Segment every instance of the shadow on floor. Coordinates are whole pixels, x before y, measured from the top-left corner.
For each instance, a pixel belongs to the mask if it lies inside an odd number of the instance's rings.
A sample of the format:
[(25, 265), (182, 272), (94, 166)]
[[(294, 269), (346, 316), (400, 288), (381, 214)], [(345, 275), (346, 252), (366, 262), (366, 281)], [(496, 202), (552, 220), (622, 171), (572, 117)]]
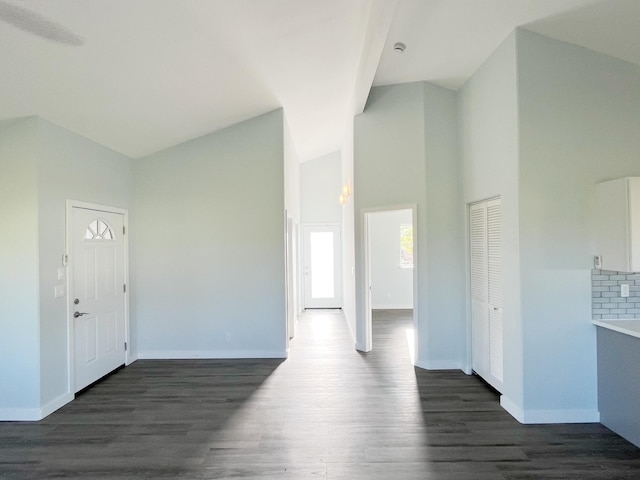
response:
[(34, 479), (38, 478), (117, 479), (150, 478), (188, 478), (193, 470), (201, 467), (213, 450), (240, 446), (257, 445), (263, 429), (268, 429), (273, 420), (257, 417), (252, 419), (252, 427), (233, 428), (254, 402), (253, 398), (284, 360), (278, 359), (246, 360), (140, 360), (104, 379), (73, 401), (40, 422), (0, 423), (0, 478)]
[(413, 367), (408, 355), (406, 312), (383, 311), (374, 313), (374, 350), (365, 356), (357, 353), (341, 312), (307, 312), (302, 317), (287, 360), (217, 360), (139, 361), (119, 371), (43, 421), (32, 423), (0, 423), (0, 478), (33, 479), (55, 478), (95, 480), (243, 478), (257, 480), (304, 479), (359, 480), (422, 480), (637, 479), (640, 468), (640, 450), (598, 424), (522, 426), (500, 407), (498, 396), (475, 377), (456, 371), (429, 371)]

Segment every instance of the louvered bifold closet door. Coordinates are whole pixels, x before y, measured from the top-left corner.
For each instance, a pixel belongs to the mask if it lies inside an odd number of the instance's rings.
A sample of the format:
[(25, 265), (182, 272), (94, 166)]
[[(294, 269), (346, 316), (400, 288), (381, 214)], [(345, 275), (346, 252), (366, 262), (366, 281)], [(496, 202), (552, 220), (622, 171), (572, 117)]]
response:
[(487, 212), (486, 203), (470, 205), (470, 246), (471, 268), (471, 304), (472, 326), (472, 366), (474, 371), (485, 378), (489, 373), (489, 359), (488, 355), (489, 337), (489, 331), (488, 326), (489, 320), (487, 248)]
[(502, 256), (502, 223), (501, 200), (497, 199), (487, 202), (487, 250), (489, 326), (489, 370), (491, 375), (502, 384), (503, 378), (503, 279)]
[(503, 381), (503, 311), (502, 226), (501, 199), (494, 199), (470, 205), (469, 215), (471, 280), (472, 353), (472, 369), (495, 388), (501, 392)]

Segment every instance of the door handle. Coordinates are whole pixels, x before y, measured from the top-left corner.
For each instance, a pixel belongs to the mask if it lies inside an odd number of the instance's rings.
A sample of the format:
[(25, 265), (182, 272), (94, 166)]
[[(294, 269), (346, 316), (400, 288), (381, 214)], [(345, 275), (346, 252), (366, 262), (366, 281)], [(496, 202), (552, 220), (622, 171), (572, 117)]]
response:
[(81, 316), (89, 314), (86, 312), (75, 312), (74, 314), (74, 318), (77, 318)]

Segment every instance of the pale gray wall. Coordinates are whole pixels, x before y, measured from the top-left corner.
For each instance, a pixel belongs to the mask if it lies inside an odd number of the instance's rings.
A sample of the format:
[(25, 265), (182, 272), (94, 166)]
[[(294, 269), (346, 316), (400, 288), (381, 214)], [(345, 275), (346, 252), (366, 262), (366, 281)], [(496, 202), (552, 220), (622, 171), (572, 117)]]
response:
[(37, 155), (38, 175), (39, 245), (40, 328), (41, 401), (44, 406), (67, 392), (67, 337), (66, 298), (54, 298), (54, 285), (67, 283), (57, 280), (57, 269), (62, 266), (62, 256), (65, 251), (65, 224), (66, 200), (70, 199), (127, 209), (131, 207), (132, 177), (132, 161), (125, 156), (38, 117), (38, 151)]
[(591, 272), (594, 252), (594, 184), (598, 182), (620, 177), (640, 175), (640, 67), (526, 31), (517, 31), (520, 132), (520, 222), (522, 310), (524, 342), (525, 409), (533, 412), (549, 410), (587, 412), (597, 411), (596, 384), (597, 375), (595, 329), (591, 323)]
[[(459, 93), (459, 134), (462, 163), (463, 199), (466, 204), (497, 196), (502, 198), (503, 225), (504, 317), (504, 397), (518, 408), (523, 409), (523, 384), (522, 321), (520, 315), (520, 258), (519, 235), (518, 142), (518, 120), (515, 34), (511, 34), (464, 86)], [(470, 366), (471, 359), (467, 357)]]
[[(0, 147), (1, 182), (6, 181), (0, 188), (3, 196), (0, 222), (13, 233), (3, 236), (1, 242), (12, 242), (0, 248), (4, 254), (0, 270), (3, 287), (0, 294), (9, 293), (9, 298), (2, 298), (2, 339), (8, 343), (0, 349), (0, 382), (3, 386), (0, 398), (0, 408), (14, 408), (14, 417), (35, 418), (69, 395), (68, 375), (66, 297), (54, 298), (54, 285), (65, 285), (66, 281), (57, 279), (58, 267), (62, 267), (62, 256), (65, 252), (66, 199), (72, 199), (124, 208), (129, 208), (132, 176), (130, 159), (40, 118), (32, 117), (2, 132)], [(5, 287), (3, 282), (11, 282), (12, 288)]]
[(424, 102), (426, 181), (427, 208), (426, 215), (427, 224), (426, 239), (428, 252), (426, 277), (428, 296), (427, 304), (429, 323), (427, 336), (428, 368), (466, 368), (465, 314), (463, 287), (465, 281), (464, 266), (465, 238), (464, 210), (462, 202), (460, 162), (457, 129), (457, 97), (455, 92), (424, 82), (423, 87)]
[(355, 118), (355, 168), (355, 242), (357, 321), (357, 341), (359, 348), (364, 348), (362, 335), (365, 320), (364, 301), (363, 237), (362, 226), (364, 211), (381, 210), (410, 205), (417, 205), (416, 266), (418, 272), (418, 305), (418, 347), (416, 364), (428, 368), (464, 368), (464, 320), (460, 303), (462, 299), (460, 290), (452, 289), (445, 292), (441, 285), (462, 285), (463, 224), (459, 218), (460, 206), (457, 171), (456, 114), (455, 94), (448, 90), (422, 82), (373, 88), (365, 112)]
[[(503, 198), (505, 287), (505, 398), (524, 419), (586, 419), (595, 409), (595, 335), (589, 320), (594, 182), (639, 174), (640, 67), (523, 31), (509, 36), (460, 91), (456, 121), (455, 93), (424, 83), (374, 88), (365, 112), (355, 119), (355, 140), (348, 137), (341, 155), (341, 184), (353, 179), (355, 201), (342, 208), (345, 244), (345, 313), (352, 329), (362, 330), (362, 211), (417, 204), (420, 318), (418, 364), (434, 368), (468, 366), (466, 328), (460, 317), (463, 293), (464, 204), (498, 195)], [(284, 353), (284, 207), (295, 204), (295, 195), (285, 197), (285, 183), (295, 185), (295, 173), (287, 168), (282, 114), (279, 110), (136, 162), (132, 235), (137, 235), (132, 253), (133, 288), (132, 331), (144, 355)], [(64, 199), (71, 198), (127, 208), (131, 203), (131, 166), (127, 158), (40, 119), (29, 119), (3, 129), (0, 136), (0, 222), (13, 233), (0, 239), (0, 327), (0, 410), (36, 410), (61, 395), (66, 385), (66, 342), (64, 300), (52, 298), (55, 275), (64, 247)], [(457, 161), (456, 128), (460, 136), (461, 169)], [(356, 265), (357, 281), (349, 282), (351, 266)], [(357, 288), (357, 304), (348, 302)]]
[(504, 353), (505, 374), (502, 404), (517, 418), (525, 423), (587, 421), (597, 420), (595, 328), (591, 324), (591, 273), (593, 258), (594, 186), (596, 182), (624, 176), (640, 175), (640, 138), (637, 134), (640, 128), (640, 67), (519, 29), (511, 35), (462, 89), (459, 98), (460, 131), (464, 178), (464, 198), (467, 203), (498, 195), (503, 198), (504, 302)]
[(343, 310), (354, 344), (356, 340), (356, 312), (355, 259), (355, 225), (354, 202), (356, 186), (354, 184), (354, 127), (352, 121), (348, 126), (344, 137), (342, 149), (340, 153), (341, 163), (341, 185), (349, 184), (352, 189), (351, 197), (342, 208), (341, 213), (342, 224), (343, 292)]
[(35, 118), (30, 118), (8, 127), (0, 133), (0, 224), (2, 231), (0, 240), (0, 420), (21, 417), (25, 417), (25, 409), (32, 413), (40, 408), (40, 381), (38, 275), (38, 200), (36, 160), (36, 134), (37, 122)]
[(342, 223), (342, 207), (337, 199), (342, 191), (341, 175), (341, 159), (340, 152), (335, 152), (325, 156), (305, 162), (300, 165), (301, 205), (301, 223)]
[(413, 204), (417, 205), (417, 229), (414, 233), (417, 243), (414, 264), (420, 278), (416, 294), (419, 298), (418, 322), (420, 344), (415, 357), (422, 362), (427, 358), (426, 345), (428, 319), (426, 305), (428, 294), (425, 281), (427, 264), (426, 225), (426, 181), (423, 87), (422, 82), (372, 88), (365, 111), (354, 119), (354, 191), (355, 233), (356, 289), (356, 306), (357, 316), (356, 333), (358, 349), (365, 350), (364, 334), (366, 314), (364, 310), (365, 293), (367, 286), (365, 280), (363, 243), (364, 235), (363, 229), (364, 213), (368, 211), (404, 207)]
[(285, 356), (285, 261), (283, 112), (278, 110), (136, 161), (135, 168), (137, 319), (139, 357), (256, 356)]
[[(138, 220), (143, 228), (139, 248), (130, 251), (132, 307), (137, 304), (135, 278), (143, 279), (140, 307), (131, 309), (131, 344), (136, 345), (138, 328), (135, 313), (146, 308), (173, 312), (170, 337), (171, 351), (199, 349), (199, 340), (212, 341), (218, 327), (231, 334), (233, 354), (259, 352), (274, 355), (284, 355), (284, 195), (285, 161), (282, 112), (278, 111), (141, 161), (137, 168), (140, 190), (149, 196), (139, 203), (145, 207), (137, 217), (132, 210), (133, 165), (130, 159), (42, 119), (34, 117), (4, 128), (0, 135), (0, 220), (13, 234), (3, 236), (0, 256), (2, 295), (0, 359), (0, 418), (35, 418), (68, 397), (66, 298), (54, 298), (54, 286), (67, 282), (56, 279), (65, 249), (65, 200), (71, 199), (131, 209), (131, 235), (136, 233)], [(203, 326), (199, 314), (211, 305), (205, 300), (220, 297), (237, 307), (215, 323)], [(290, 149), (288, 171), (290, 211), (295, 212), (297, 205), (297, 173)], [(177, 278), (193, 298), (191, 314), (185, 315), (179, 289), (162, 289)], [(207, 270), (207, 252), (213, 247), (229, 268)], [(152, 321), (145, 342), (157, 341), (158, 330)], [(188, 329), (191, 336), (187, 348), (174, 339)], [(158, 239), (168, 249), (165, 256), (154, 257)], [(143, 257), (142, 268), (138, 268), (134, 251), (151, 252)], [(221, 241), (205, 245), (203, 232)], [(157, 262), (165, 265), (174, 262), (155, 276)], [(176, 227), (176, 223), (190, 227), (182, 230)], [(236, 329), (223, 329), (231, 322)], [(172, 176), (171, 168), (182, 174)], [(152, 298), (151, 307), (143, 301)], [(184, 236), (190, 244), (180, 243)], [(209, 344), (201, 349), (210, 352)]]
[(284, 118), (283, 132), (284, 150), (284, 163), (285, 207), (289, 216), (298, 224), (301, 216), (300, 212), (301, 208), (300, 201), (301, 192), (300, 183), (300, 165), (297, 152), (291, 135), (289, 125), (285, 115)]
[(412, 210), (394, 210), (386, 212), (378, 212), (369, 216), (369, 224), (371, 255), (371, 293), (372, 309), (392, 309), (396, 308), (409, 309), (413, 308), (413, 268), (400, 268), (400, 256), (401, 252), (400, 239), (401, 225), (412, 225)]

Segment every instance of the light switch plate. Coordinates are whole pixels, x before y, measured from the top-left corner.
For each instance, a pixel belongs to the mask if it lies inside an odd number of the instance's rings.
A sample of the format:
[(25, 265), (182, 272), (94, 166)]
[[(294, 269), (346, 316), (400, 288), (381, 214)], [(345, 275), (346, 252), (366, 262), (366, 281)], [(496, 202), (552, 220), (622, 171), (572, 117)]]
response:
[(58, 267), (57, 274), (57, 279), (60, 280), (64, 280), (65, 276), (65, 271), (64, 267)]
[(65, 286), (63, 285), (56, 285), (54, 290), (54, 294), (55, 298), (59, 298), (64, 296), (65, 294)]

